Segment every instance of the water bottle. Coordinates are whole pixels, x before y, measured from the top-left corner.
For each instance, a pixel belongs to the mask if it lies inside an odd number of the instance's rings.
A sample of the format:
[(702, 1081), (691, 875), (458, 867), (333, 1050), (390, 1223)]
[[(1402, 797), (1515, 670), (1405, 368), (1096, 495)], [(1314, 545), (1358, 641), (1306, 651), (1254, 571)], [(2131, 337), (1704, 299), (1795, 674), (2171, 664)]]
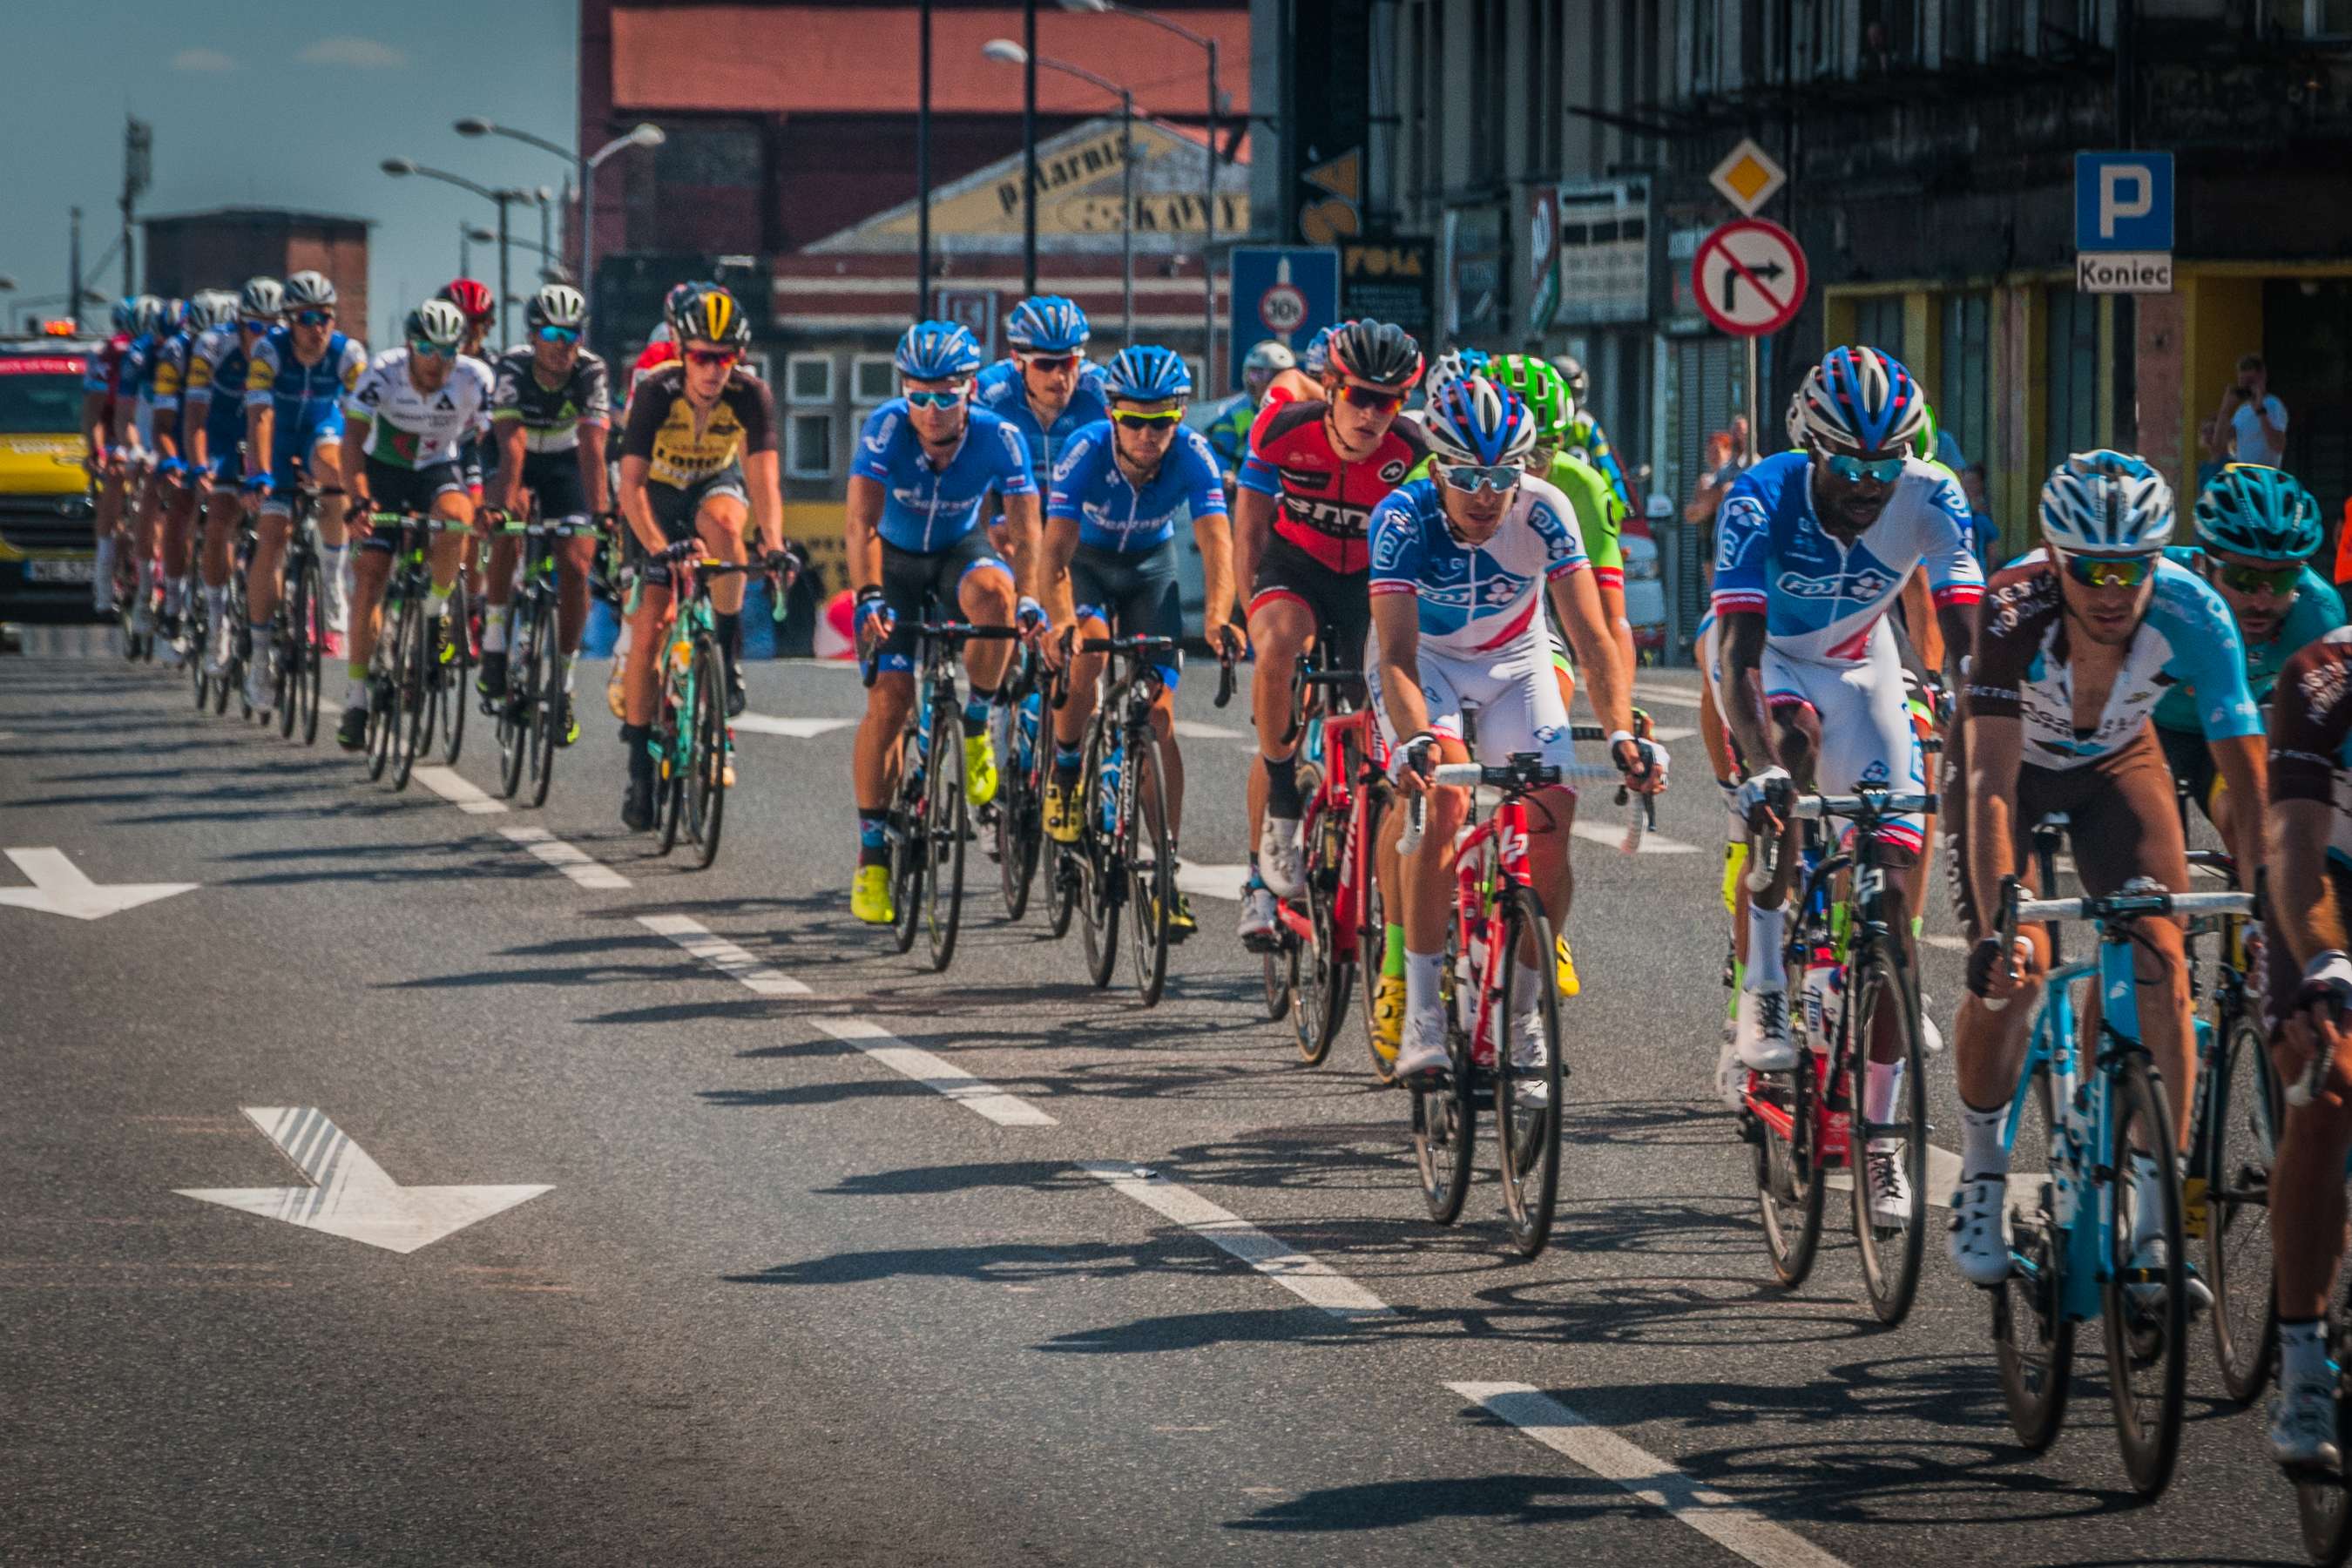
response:
[(1100, 777), (1100, 826), (1105, 834), (1115, 832), (1118, 816), (1118, 799), (1123, 763), (1123, 742), (1113, 747), (1104, 759)]
[(1815, 1053), (1827, 1056), (1837, 1027), (1840, 984), (1834, 953), (1824, 947), (1811, 952), (1802, 982), (1802, 1016), (1809, 1046)]

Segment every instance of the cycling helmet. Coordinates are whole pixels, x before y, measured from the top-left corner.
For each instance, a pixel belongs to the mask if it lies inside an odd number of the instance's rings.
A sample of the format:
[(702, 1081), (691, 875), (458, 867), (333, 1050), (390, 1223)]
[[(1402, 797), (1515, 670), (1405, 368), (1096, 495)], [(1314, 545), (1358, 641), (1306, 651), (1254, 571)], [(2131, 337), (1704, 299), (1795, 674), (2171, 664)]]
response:
[(1115, 399), (1149, 403), (1188, 398), (1193, 390), (1189, 370), (1181, 357), (1167, 348), (1152, 345), (1136, 345), (1122, 350), (1108, 365), (1108, 395)]
[(174, 297), (163, 300), (160, 330), (166, 336), (178, 332), (185, 323), (188, 312), (188, 302), (184, 299)]
[(526, 307), (526, 322), (534, 330), (547, 326), (580, 330), (583, 325), (586, 313), (586, 301), (579, 289), (562, 283), (549, 283), (542, 287)]
[(703, 291), (718, 285), (704, 280), (689, 280), (676, 284), (666, 294), (662, 310), (662, 315), (665, 325), (674, 323), (680, 311)]
[(1784, 415), (1784, 431), (1791, 447), (1801, 451), (1807, 445), (1805, 420), (1805, 397), (1801, 389), (1792, 395)]
[(238, 300), (236, 295), (224, 290), (208, 289), (198, 292), (189, 302), (188, 325), (193, 332), (200, 333), (226, 324), (234, 320)]
[(1244, 374), (1262, 373), (1268, 375), (1297, 367), (1297, 360), (1292, 350), (1279, 342), (1270, 339), (1260, 342), (1251, 349), (1244, 363)]
[(1487, 375), (1503, 388), (1517, 395), (1527, 405), (1535, 420), (1539, 440), (1557, 441), (1565, 436), (1575, 418), (1576, 405), (1568, 383), (1559, 371), (1533, 354), (1507, 353), (1488, 367)]
[(2234, 462), (2224, 467), (2198, 496), (2192, 513), (2196, 537), (2204, 547), (2259, 559), (2284, 562), (2307, 559), (2319, 551), (2325, 537), (2318, 504), (2304, 485), (2278, 468)]
[(452, 280), (439, 290), (436, 299), (456, 305), (469, 327), (491, 322), (496, 315), (496, 302), (491, 290), (487, 285), (469, 278), (460, 278)]
[(137, 302), (136, 298), (126, 296), (116, 300), (111, 308), (110, 317), (114, 330), (118, 333), (129, 334), (135, 331)]
[(1036, 296), (1024, 300), (1006, 318), (1003, 329), (1006, 342), (1017, 352), (1055, 354), (1078, 353), (1089, 339), (1090, 330), (1085, 312), (1071, 300), (1059, 296)]
[(1335, 330), (1329, 344), (1329, 365), (1348, 377), (1379, 386), (1406, 389), (1420, 382), (1425, 365), (1417, 341), (1400, 326), (1368, 320), (1349, 322)]
[(284, 287), (274, 277), (256, 276), (245, 284), (239, 296), (238, 310), (243, 318), (274, 321), (282, 314), (286, 305)]
[(1433, 400), (1441, 390), (1454, 382), (1474, 373), (1473, 368), (1465, 363), (1459, 352), (1448, 350), (1440, 353), (1429, 362), (1425, 377), (1424, 395)]
[(165, 304), (165, 300), (154, 296), (142, 294), (134, 300), (132, 330), (136, 335), (153, 336), (161, 330)]
[(1451, 381), (1432, 395), (1423, 420), (1432, 455), (1439, 463), (1491, 466), (1520, 463), (1534, 448), (1538, 439), (1537, 420), (1519, 396), (1481, 375), (1470, 375)]
[(2104, 448), (2071, 455), (2053, 470), (2042, 491), (2038, 514), (2047, 543), (2067, 552), (2097, 555), (2147, 554), (2160, 550), (2171, 541), (2175, 514), (2173, 496), (2163, 477), (2140, 457)]
[(924, 321), (909, 328), (899, 342), (893, 359), (896, 368), (903, 377), (921, 381), (952, 381), (970, 376), (979, 370), (985, 356), (970, 330), (960, 323), (939, 321)]
[(1338, 329), (1334, 326), (1326, 326), (1319, 329), (1299, 358), (1298, 367), (1308, 375), (1318, 378), (1323, 374), (1328, 365), (1329, 342)]
[(1589, 396), (1589, 375), (1579, 359), (1571, 355), (1559, 355), (1551, 360), (1550, 364), (1559, 374), (1579, 404), (1585, 402)]
[(750, 343), (750, 321), (732, 293), (715, 284), (703, 289), (687, 301), (671, 321), (674, 331), (681, 345), (690, 340), (701, 340), (739, 350)]
[(1907, 371), (1891, 356), (1873, 348), (1842, 346), (1831, 351), (1806, 376), (1798, 395), (1804, 401), (1803, 426), (1807, 445), (1832, 453), (1905, 452), (1911, 447), (1928, 416), (1924, 394)]
[(288, 310), (319, 308), (333, 308), (338, 302), (337, 291), (332, 282), (322, 274), (313, 270), (304, 270), (291, 275), (286, 279), (282, 289), (283, 308)]
[(409, 313), (404, 329), (408, 338), (454, 350), (464, 339), (468, 324), (462, 308), (452, 302), (436, 297), (425, 302)]

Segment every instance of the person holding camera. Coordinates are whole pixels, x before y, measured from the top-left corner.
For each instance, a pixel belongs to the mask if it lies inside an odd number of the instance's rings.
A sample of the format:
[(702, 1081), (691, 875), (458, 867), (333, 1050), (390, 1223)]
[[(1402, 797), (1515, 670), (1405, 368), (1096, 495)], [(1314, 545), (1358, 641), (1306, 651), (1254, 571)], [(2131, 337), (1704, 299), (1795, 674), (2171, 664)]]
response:
[(2220, 408), (2209, 431), (2209, 449), (2216, 459), (2283, 467), (2288, 416), (2283, 402), (2268, 391), (2266, 364), (2260, 354), (2248, 353), (2238, 361), (2235, 379), (2222, 393)]

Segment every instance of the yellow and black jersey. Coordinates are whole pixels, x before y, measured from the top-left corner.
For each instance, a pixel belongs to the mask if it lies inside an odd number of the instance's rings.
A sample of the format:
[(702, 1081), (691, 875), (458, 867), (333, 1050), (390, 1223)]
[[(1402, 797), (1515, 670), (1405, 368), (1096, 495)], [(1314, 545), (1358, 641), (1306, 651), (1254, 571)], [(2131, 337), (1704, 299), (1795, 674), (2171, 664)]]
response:
[(740, 368), (731, 371), (716, 404), (708, 410), (698, 410), (686, 394), (686, 367), (673, 363), (646, 374), (632, 392), (621, 455), (648, 460), (650, 479), (684, 489), (737, 464), (743, 453), (772, 452), (777, 447), (772, 395), (765, 384)]

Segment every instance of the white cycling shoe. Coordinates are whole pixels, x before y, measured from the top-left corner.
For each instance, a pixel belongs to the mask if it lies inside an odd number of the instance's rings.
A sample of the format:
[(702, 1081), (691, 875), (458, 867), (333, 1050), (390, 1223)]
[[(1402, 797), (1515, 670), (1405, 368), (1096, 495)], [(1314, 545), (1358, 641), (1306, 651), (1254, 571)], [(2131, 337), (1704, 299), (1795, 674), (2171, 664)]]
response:
[(1869, 1184), (1872, 1216), (1876, 1226), (1899, 1230), (1912, 1221), (1912, 1194), (1903, 1157), (1904, 1143), (1899, 1140), (1874, 1139), (1866, 1146), (1864, 1175)]
[(2335, 1384), (2324, 1381), (2297, 1381), (2285, 1384), (2274, 1404), (2267, 1435), (2275, 1461), (2291, 1472), (2336, 1472), (2341, 1466)]
[(1244, 946), (1255, 950), (1268, 949), (1273, 945), (1276, 922), (1276, 903), (1273, 894), (1263, 884), (1254, 884), (1244, 888), (1238, 934)]
[(2012, 1270), (2007, 1226), (2006, 1173), (1963, 1179), (1952, 1197), (1948, 1253), (1955, 1266), (1969, 1283), (1986, 1288), (2000, 1286)]
[(266, 659), (257, 658), (247, 666), (243, 697), (246, 705), (257, 714), (269, 712), (274, 707), (275, 690)]
[(1790, 1033), (1788, 994), (1785, 989), (1767, 990), (1743, 989), (1738, 999), (1734, 1050), (1740, 1063), (1753, 1071), (1768, 1073), (1790, 1071), (1796, 1065), (1798, 1050)]
[(1433, 1009), (1425, 1013), (1408, 1013), (1404, 1025), (1402, 1042), (1392, 1077), (1402, 1080), (1432, 1070), (1446, 1068), (1450, 1064), (1445, 1017), (1442, 1010)]
[(1269, 813), (1263, 821), (1258, 850), (1259, 870), (1267, 889), (1277, 898), (1289, 898), (1299, 891), (1303, 872), (1299, 820), (1278, 817)]
[(1715, 1087), (1718, 1098), (1727, 1109), (1738, 1110), (1744, 1103), (1747, 1070), (1740, 1061), (1736, 1047), (1736, 1027), (1732, 1021), (1727, 1019), (1722, 1027), (1715, 1079)]

